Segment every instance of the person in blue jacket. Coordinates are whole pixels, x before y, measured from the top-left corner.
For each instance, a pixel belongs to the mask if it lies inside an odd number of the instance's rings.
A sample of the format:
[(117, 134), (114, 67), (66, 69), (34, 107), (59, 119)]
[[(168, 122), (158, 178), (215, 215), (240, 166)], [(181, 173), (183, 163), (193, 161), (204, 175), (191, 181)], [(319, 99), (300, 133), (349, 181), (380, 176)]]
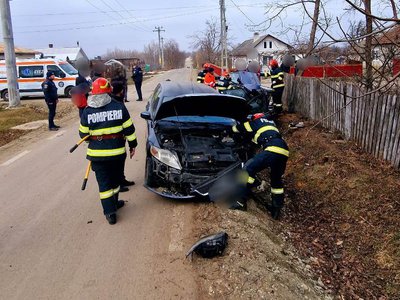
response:
[(132, 74), (132, 78), (135, 84), (136, 89), (138, 96), (137, 102), (138, 101), (142, 101), (142, 93), (141, 88), (143, 80), (143, 72), (139, 65), (138, 67), (137, 65), (133, 67)]
[(56, 108), (58, 101), (59, 103), (58, 97), (57, 88), (54, 82), (55, 74), (53, 71), (48, 71), (46, 75), (46, 80), (42, 83), (41, 87), (44, 94), (45, 100), (49, 110), (48, 121), (48, 127), (50, 131), (56, 131), (61, 127), (56, 125), (55, 126), (54, 120), (56, 113)]

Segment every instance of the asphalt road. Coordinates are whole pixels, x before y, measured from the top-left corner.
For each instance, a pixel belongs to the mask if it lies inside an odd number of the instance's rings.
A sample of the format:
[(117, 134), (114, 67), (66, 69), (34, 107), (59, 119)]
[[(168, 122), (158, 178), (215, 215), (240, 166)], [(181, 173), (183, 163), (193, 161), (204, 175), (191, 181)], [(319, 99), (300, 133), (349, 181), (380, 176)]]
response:
[[(121, 194), (119, 198), (129, 201), (119, 212), (118, 224), (110, 226), (103, 216), (94, 174), (91, 172), (86, 192), (80, 189), (87, 162), (85, 158), (86, 146), (82, 146), (71, 155), (68, 150), (78, 139), (78, 117), (66, 124), (60, 124), (63, 128), (58, 132), (46, 132), (40, 140), (14, 148), (13, 152), (0, 156), (0, 299), (198, 299), (194, 273), (189, 262), (184, 260), (184, 254), (194, 240), (190, 236), (192, 220), (193, 204), (172, 202), (161, 198), (147, 191), (143, 186), (145, 158), (145, 122), (138, 117), (148, 101), (136, 102), (134, 87), (130, 86), (128, 107), (137, 129), (139, 146), (133, 159), (127, 161), (126, 170), (127, 179), (136, 180), (136, 184), (129, 192)], [(158, 82), (168, 79), (180, 81), (191, 77), (191, 68), (184, 68), (159, 75), (144, 82), (143, 90), (146, 100)]]

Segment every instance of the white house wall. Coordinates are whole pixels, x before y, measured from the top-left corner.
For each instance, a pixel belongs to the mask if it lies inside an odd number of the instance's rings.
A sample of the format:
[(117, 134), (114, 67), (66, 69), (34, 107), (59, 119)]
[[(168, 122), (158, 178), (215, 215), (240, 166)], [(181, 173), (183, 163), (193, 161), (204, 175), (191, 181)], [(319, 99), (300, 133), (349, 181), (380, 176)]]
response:
[[(266, 37), (263, 41), (258, 44), (255, 48), (258, 53), (262, 55), (264, 52), (264, 55), (269, 56), (267, 55), (275, 56), (272, 54), (279, 54), (283, 52), (288, 51), (288, 49), (287, 45), (275, 39), (270, 37)], [(264, 42), (267, 42), (267, 48), (264, 48)], [(272, 42), (272, 48), (269, 48), (269, 42)]]

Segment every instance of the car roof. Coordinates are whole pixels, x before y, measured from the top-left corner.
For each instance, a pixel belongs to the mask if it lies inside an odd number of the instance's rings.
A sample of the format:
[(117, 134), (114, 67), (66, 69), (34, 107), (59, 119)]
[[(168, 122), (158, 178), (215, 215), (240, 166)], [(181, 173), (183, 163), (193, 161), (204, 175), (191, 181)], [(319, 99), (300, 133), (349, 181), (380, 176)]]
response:
[(163, 101), (168, 101), (168, 99), (174, 98), (178, 96), (184, 95), (195, 94), (219, 94), (216, 90), (204, 84), (200, 84), (195, 82), (185, 81), (187, 82), (181, 82), (165, 81), (160, 83), (161, 87), (161, 93), (160, 95)]

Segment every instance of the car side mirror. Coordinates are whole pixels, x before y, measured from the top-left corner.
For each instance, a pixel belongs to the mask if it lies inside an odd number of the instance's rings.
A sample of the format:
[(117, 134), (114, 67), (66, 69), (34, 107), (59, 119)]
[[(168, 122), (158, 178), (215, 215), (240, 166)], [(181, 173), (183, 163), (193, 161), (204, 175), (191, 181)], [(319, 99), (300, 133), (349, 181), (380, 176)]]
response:
[(59, 75), (60, 78), (64, 78), (67, 76), (62, 72), (60, 72)]
[(140, 116), (142, 116), (140, 117), (146, 120), (150, 120), (151, 118), (150, 113), (147, 111), (143, 111), (145, 112), (141, 112)]

